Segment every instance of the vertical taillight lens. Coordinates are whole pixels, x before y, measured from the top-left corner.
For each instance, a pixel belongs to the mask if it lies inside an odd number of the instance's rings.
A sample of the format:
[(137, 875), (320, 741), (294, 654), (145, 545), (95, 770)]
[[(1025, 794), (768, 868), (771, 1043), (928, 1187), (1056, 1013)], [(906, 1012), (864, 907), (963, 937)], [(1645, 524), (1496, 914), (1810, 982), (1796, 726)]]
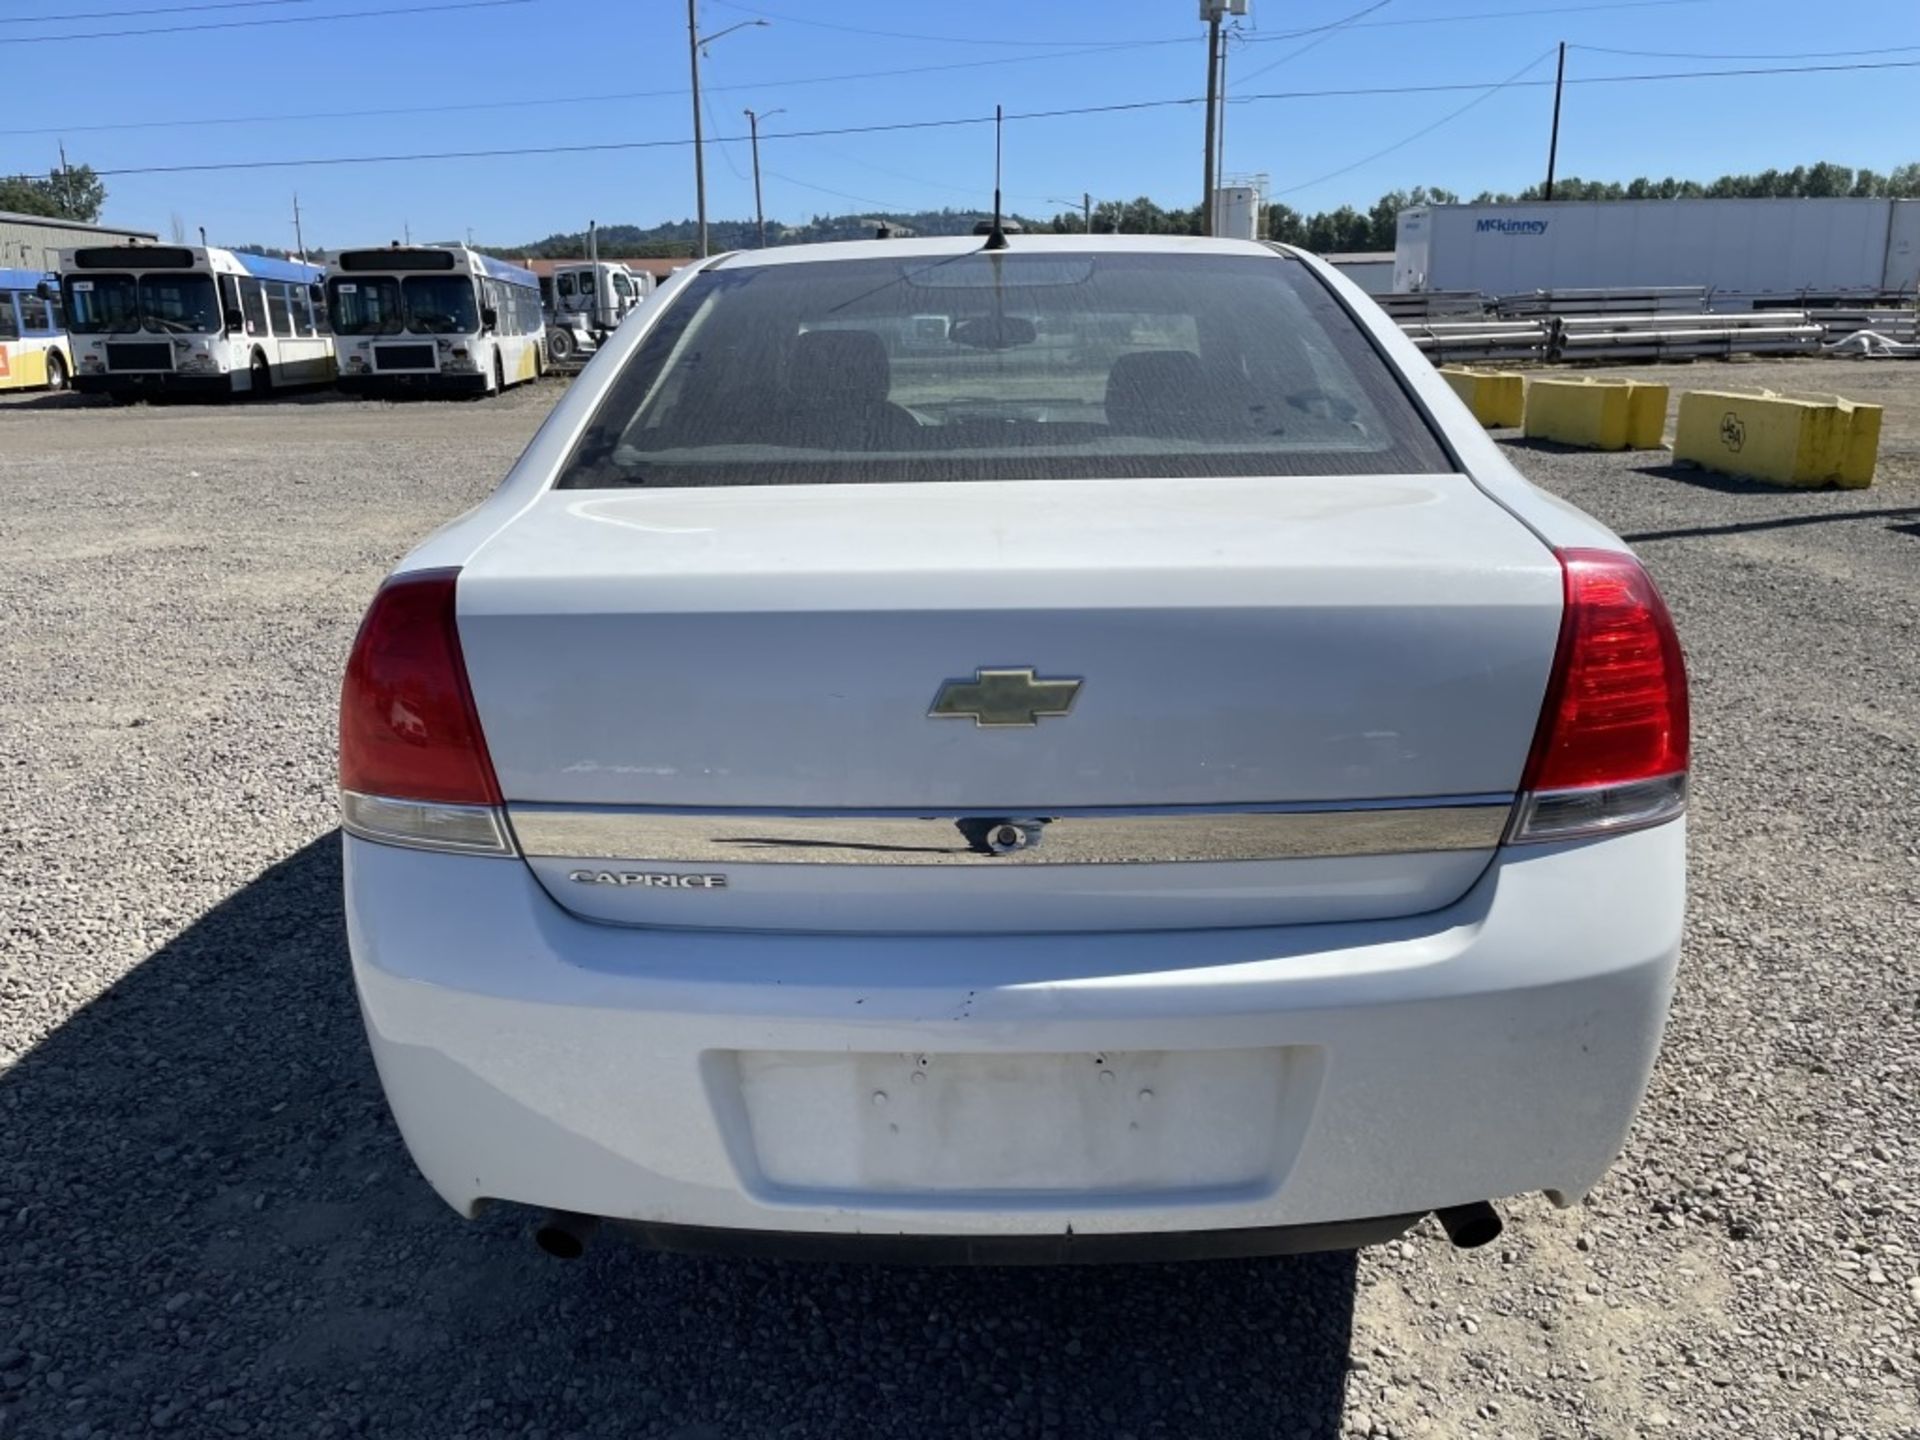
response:
[(1541, 841), (1615, 832), (1660, 823), (1684, 812), (1690, 740), (1688, 691), (1684, 660), (1670, 615), (1650, 577), (1632, 556), (1611, 550), (1571, 549), (1558, 552), (1565, 576), (1565, 604), (1558, 650), (1512, 836), (1517, 841)]
[(456, 569), (397, 575), (381, 587), (361, 625), (348, 662), (340, 709), (340, 777), (344, 828), (364, 838), (425, 848), (475, 853), (512, 853), (500, 808), (501, 796), (477, 717), (462, 658), (455, 619)]

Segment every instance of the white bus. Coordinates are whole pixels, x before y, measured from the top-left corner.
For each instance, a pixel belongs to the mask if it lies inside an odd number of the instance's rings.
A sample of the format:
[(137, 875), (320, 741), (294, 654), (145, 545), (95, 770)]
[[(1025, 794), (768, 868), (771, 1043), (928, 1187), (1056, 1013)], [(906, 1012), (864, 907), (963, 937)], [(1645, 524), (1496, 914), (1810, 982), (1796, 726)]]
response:
[(334, 374), (334, 345), (327, 328), (319, 282), (324, 272), (311, 264), (211, 247), (140, 245), (77, 248), (61, 252), (59, 283), (74, 359), (72, 382), (76, 390), (127, 399), (145, 393), (225, 398), (239, 393), (262, 397), (277, 389), (330, 383)]
[(326, 292), (340, 353), (339, 387), (355, 394), (418, 391), (475, 395), (499, 393), (513, 384), (538, 378), (545, 371), (544, 325), (538, 281), (533, 272), (463, 247), (394, 246), (338, 253), (328, 270)]
[(63, 390), (74, 367), (57, 298), (52, 295), (52, 276), (36, 271), (0, 268), (0, 390), (39, 388)]

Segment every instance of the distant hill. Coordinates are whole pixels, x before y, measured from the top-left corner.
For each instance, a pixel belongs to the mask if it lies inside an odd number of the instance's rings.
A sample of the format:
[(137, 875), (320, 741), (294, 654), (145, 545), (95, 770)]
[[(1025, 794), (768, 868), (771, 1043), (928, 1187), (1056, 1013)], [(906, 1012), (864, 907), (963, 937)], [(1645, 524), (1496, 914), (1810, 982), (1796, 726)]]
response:
[[(971, 233), (977, 221), (991, 217), (988, 211), (944, 209), (912, 212), (870, 212), (815, 216), (800, 226), (768, 220), (768, 243), (787, 244), (872, 238), (882, 222), (891, 227), (896, 235), (958, 235)], [(602, 255), (667, 258), (692, 256), (697, 235), (697, 221), (689, 219), (647, 227), (620, 224), (600, 226), (597, 244)], [(558, 259), (583, 257), (586, 252), (586, 231), (550, 235), (542, 240), (517, 245), (480, 247), (494, 254)], [(753, 220), (709, 219), (709, 251), (754, 248), (758, 243), (758, 229)], [(1029, 228), (1041, 228), (1045, 223), (1009, 215)]]

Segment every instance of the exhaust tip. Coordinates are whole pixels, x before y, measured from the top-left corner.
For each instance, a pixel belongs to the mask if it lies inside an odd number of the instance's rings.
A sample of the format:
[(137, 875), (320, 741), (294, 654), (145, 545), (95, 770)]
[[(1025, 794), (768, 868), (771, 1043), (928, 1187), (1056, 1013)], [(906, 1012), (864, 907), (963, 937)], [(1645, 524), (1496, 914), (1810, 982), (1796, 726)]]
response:
[(595, 1217), (569, 1212), (555, 1212), (549, 1214), (534, 1231), (534, 1241), (541, 1251), (555, 1259), (572, 1260), (580, 1258), (584, 1253), (587, 1243), (598, 1223)]
[(1501, 1235), (1504, 1225), (1499, 1213), (1488, 1201), (1438, 1209), (1434, 1213), (1453, 1246), (1463, 1250), (1477, 1249), (1489, 1244)]

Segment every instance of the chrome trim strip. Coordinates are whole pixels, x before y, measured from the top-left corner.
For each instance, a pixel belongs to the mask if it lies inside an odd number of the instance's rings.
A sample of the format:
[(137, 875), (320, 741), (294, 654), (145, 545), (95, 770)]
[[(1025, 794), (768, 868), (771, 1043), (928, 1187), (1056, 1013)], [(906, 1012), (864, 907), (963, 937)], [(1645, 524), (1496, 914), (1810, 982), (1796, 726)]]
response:
[(1660, 825), (1680, 817), (1687, 810), (1688, 776), (1684, 772), (1649, 780), (1576, 789), (1554, 790), (1522, 793), (1515, 808), (1507, 844), (1547, 843), (1623, 833)]
[(1497, 795), (1323, 806), (1169, 807), (1130, 810), (1077, 810), (1051, 814), (971, 811), (926, 817), (903, 813), (696, 811), (517, 804), (507, 807), (511, 828), (526, 857), (710, 866), (730, 864), (944, 865), (1188, 863), (1346, 857), (1496, 848), (1508, 823), (1513, 796)]
[(509, 857), (515, 854), (512, 837), (502, 811), (495, 807), (420, 801), (372, 795), (343, 789), (339, 792), (342, 828), (350, 835), (378, 843), (437, 852)]

